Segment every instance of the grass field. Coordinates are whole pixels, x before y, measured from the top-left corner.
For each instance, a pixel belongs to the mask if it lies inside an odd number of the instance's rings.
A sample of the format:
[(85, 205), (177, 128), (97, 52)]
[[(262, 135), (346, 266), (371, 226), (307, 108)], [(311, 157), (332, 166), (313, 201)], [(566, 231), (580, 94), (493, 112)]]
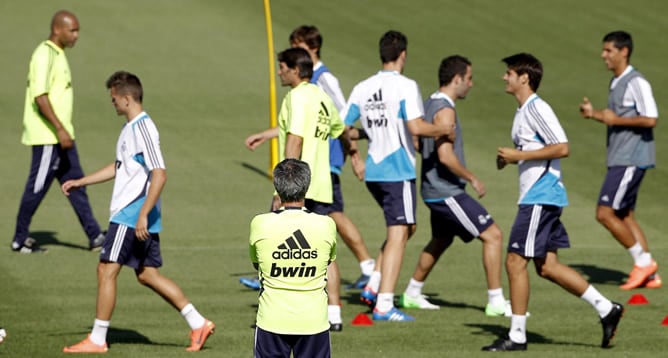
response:
[[(62, 357), (61, 348), (83, 338), (94, 321), (97, 255), (86, 251), (87, 242), (67, 201), (54, 185), (33, 220), (30, 232), (50, 250), (46, 255), (18, 255), (9, 250), (16, 212), (30, 162), (29, 149), (19, 144), (27, 64), (34, 47), (48, 36), (48, 23), (53, 12), (66, 7), (78, 15), (82, 26), (79, 42), (68, 54), (74, 82), (77, 143), (85, 171), (90, 172), (114, 160), (114, 146), (123, 119), (115, 116), (103, 83), (114, 70), (125, 69), (138, 74), (145, 85), (145, 106), (158, 125), (170, 179), (164, 193), (163, 272), (180, 284), (197, 308), (220, 327), (200, 356), (249, 357), (252, 351), (256, 293), (239, 286), (238, 277), (254, 274), (247, 257), (248, 224), (252, 216), (267, 209), (273, 188), (261, 173), (268, 169), (268, 147), (251, 154), (242, 145), (246, 135), (267, 127), (268, 113), (266, 40), (262, 1), (204, 0), (143, 1), (55, 0), (5, 0), (0, 3), (0, 33), (4, 34), (0, 91), (2, 162), (0, 228), (6, 249), (0, 249), (0, 323), (10, 335), (0, 349), (0, 357)], [(497, 146), (510, 145), (509, 133), (516, 102), (502, 91), (503, 57), (523, 50), (542, 59), (546, 72), (539, 93), (553, 106), (569, 137), (572, 156), (562, 162), (570, 203), (563, 216), (574, 248), (561, 252), (562, 261), (577, 269), (611, 299), (626, 303), (632, 293), (617, 289), (632, 265), (630, 257), (594, 219), (594, 206), (604, 171), (605, 127), (579, 118), (577, 106), (586, 94), (599, 108), (606, 103), (609, 74), (599, 57), (602, 36), (610, 30), (625, 29), (633, 34), (636, 46), (631, 62), (652, 82), (660, 113), (667, 113), (668, 80), (664, 68), (668, 52), (661, 34), (668, 32), (666, 2), (647, 0), (628, 2), (616, 0), (500, 1), (362, 1), (358, 0), (316, 1), (272, 1), (276, 51), (286, 48), (290, 29), (302, 24), (316, 24), (325, 36), (322, 57), (339, 79), (346, 95), (357, 82), (378, 70), (377, 40), (388, 29), (402, 30), (409, 38), (409, 57), (405, 74), (417, 80), (425, 97), (435, 89), (438, 62), (447, 55), (459, 53), (473, 60), (475, 86), (466, 100), (457, 104), (465, 133), (468, 165), (487, 184), (488, 194), (482, 201), (505, 233), (509, 232), (516, 209), (517, 175), (513, 167), (498, 173), (493, 165)], [(340, 357), (400, 357), (485, 356), (478, 350), (506, 331), (510, 320), (483, 316), (486, 294), (478, 242), (467, 245), (457, 242), (444, 256), (424, 288), (443, 309), (436, 312), (413, 312), (418, 322), (354, 327), (349, 322), (364, 309), (355, 291), (343, 291), (344, 331), (332, 335), (333, 355)], [(668, 327), (660, 325), (668, 310), (665, 289), (641, 291), (651, 304), (628, 307), (611, 350), (601, 350), (599, 320), (589, 305), (532, 274), (531, 316), (528, 323), (529, 355), (547, 357), (664, 356)], [(136, 284), (132, 271), (125, 269), (119, 280), (119, 297), (109, 336), (111, 357), (174, 357), (183, 355), (189, 329), (176, 312), (147, 289)], [(668, 266), (667, 222), (664, 218), (668, 156), (665, 125), (656, 128), (658, 167), (647, 175), (640, 193), (637, 215), (659, 264)], [(373, 253), (385, 236), (382, 215), (365, 188), (347, 169), (342, 178), (347, 212), (360, 229)], [(418, 208), (420, 228), (409, 244), (397, 291), (402, 292), (429, 234), (427, 210), (421, 203)], [(95, 214), (105, 225), (111, 184), (88, 188)], [(351, 253), (340, 244), (339, 259), (343, 278), (353, 280), (359, 269)], [(279, 101), (286, 90), (278, 88)]]

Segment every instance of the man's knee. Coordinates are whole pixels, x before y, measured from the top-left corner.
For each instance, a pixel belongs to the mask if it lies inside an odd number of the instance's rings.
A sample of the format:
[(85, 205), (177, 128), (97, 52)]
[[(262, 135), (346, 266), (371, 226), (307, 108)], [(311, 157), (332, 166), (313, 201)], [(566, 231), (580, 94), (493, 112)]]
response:
[(596, 210), (596, 218), (599, 223), (606, 223), (608, 222), (615, 217), (615, 212), (612, 208), (607, 206), (599, 205)]

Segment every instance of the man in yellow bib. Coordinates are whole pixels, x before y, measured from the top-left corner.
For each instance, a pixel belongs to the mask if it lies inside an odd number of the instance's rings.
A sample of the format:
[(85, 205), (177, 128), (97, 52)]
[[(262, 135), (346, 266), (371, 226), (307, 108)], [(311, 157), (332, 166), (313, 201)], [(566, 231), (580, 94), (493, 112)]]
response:
[[(22, 143), (32, 148), (32, 159), (30, 171), (18, 212), (15, 232), (11, 247), (13, 251), (24, 253), (32, 253), (44, 251), (33, 238), (29, 237), (29, 226), (33, 216), (46, 194), (53, 180), (57, 179), (62, 183), (68, 180), (82, 178), (83, 174), (74, 140), (75, 134), (72, 121), (73, 95), (72, 80), (69, 66), (64, 49), (73, 47), (79, 37), (79, 23), (77, 17), (69, 11), (62, 10), (55, 13), (51, 22), (51, 32), (49, 38), (38, 45), (32, 55), (29, 68), (24, 111)], [(92, 250), (101, 247), (104, 238), (99, 225), (94, 216), (85, 190), (79, 190), (68, 197), (89, 240), (88, 248)]]

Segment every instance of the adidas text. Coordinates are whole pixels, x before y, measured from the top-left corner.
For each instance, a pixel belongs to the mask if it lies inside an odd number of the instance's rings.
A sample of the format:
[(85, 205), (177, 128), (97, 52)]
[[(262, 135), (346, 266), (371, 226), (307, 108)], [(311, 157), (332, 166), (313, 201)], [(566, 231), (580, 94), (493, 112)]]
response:
[(292, 259), (316, 259), (318, 256), (317, 250), (277, 250), (272, 253), (272, 258), (278, 260), (283, 259), (287, 260)]

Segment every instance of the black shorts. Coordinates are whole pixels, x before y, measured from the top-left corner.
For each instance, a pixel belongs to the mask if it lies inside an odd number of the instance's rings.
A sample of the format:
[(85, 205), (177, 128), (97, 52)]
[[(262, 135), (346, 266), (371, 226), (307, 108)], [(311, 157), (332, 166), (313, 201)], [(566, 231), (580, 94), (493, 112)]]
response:
[(107, 262), (114, 262), (134, 268), (136, 270), (142, 267), (158, 267), (162, 266), (162, 260), (160, 250), (160, 242), (158, 233), (151, 233), (149, 238), (143, 241), (138, 240), (135, 234), (135, 230), (125, 225), (114, 223), (110, 223), (108, 231), (100, 253), (100, 261)]
[(623, 210), (627, 209), (634, 210), (640, 185), (645, 173), (645, 169), (631, 166), (629, 167), (609, 167), (599, 195), (598, 205), (610, 207), (615, 210)]
[(555, 251), (558, 249), (570, 247), (569, 238), (567, 233), (560, 219), (563, 208), (549, 205), (519, 205), (518, 212), (510, 234), (507, 252), (514, 252), (524, 257), (531, 258), (535, 257), (542, 258), (546, 257), (548, 251)]
[(450, 238), (454, 236), (458, 236), (465, 242), (469, 242), (477, 237), (494, 223), (491, 216), (482, 205), (465, 193), (453, 196), (438, 202), (424, 202), (430, 208), (430, 214), (432, 233), (432, 238)]
[(333, 193), (333, 201), (331, 204), (327, 203), (324, 203), (308, 199), (305, 200), (305, 207), (311, 211), (318, 214), (324, 215), (328, 215), (334, 212), (343, 212), (344, 208), (343, 198), (341, 190), (340, 179), (337, 173), (331, 173), (331, 177)]
[(416, 185), (415, 180), (408, 180), (399, 182), (366, 182), (367, 187), (374, 198), (383, 210), (387, 226), (400, 225), (411, 225), (416, 223)]
[(255, 334), (254, 355), (255, 358), (271, 357), (281, 357), (290, 358), (292, 352), (295, 358), (327, 358), (331, 357), (331, 353), (330, 334), (329, 330), (310, 335), (295, 335), (279, 334), (266, 331), (256, 326)]

